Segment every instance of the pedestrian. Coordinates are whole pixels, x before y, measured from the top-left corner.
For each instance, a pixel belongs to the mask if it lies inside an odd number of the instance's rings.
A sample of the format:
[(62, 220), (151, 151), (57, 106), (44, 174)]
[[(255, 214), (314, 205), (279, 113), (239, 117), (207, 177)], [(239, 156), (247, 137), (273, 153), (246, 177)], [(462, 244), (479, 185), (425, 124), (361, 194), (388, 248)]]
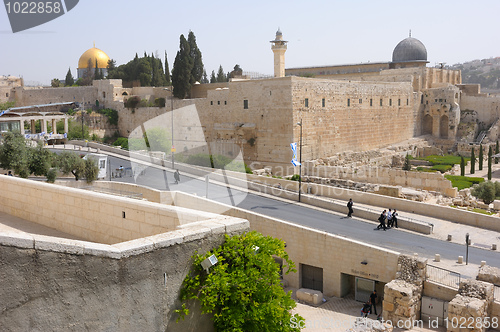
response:
[(177, 185), (180, 181), (180, 174), (178, 170), (177, 169), (174, 173), (175, 184), (176, 183)]
[(386, 223), (385, 225), (386, 214), (386, 210), (383, 210), (383, 211), (379, 217), (378, 220), (380, 224), (377, 226), (377, 230), (381, 229), (382, 228), (383, 228), (385, 232), (386, 228)]
[(353, 210), (353, 203), (352, 198), (350, 198), (348, 203), (347, 204), (348, 209), (348, 213), (347, 217), (350, 218), (352, 218)]
[(392, 217), (392, 211), (390, 208), (389, 210), (386, 217), (387, 222), (387, 226), (388, 228), (392, 227), (389, 225), (391, 225)]
[(370, 313), (371, 309), (370, 311), (371, 305), (369, 301), (367, 302), (365, 302), (361, 310), (361, 317), (362, 317), (366, 318)]
[(8, 172), (8, 176), (13, 176), (12, 171), (9, 170)]
[(391, 227), (399, 228), (398, 227), (397, 220), (397, 216), (398, 214), (395, 208), (394, 211), (392, 215), (392, 220)]
[[(377, 315), (376, 305), (377, 295), (376, 290), (373, 290), (372, 294), (370, 294), (370, 311), (376, 315)], [(373, 310), (372, 312), (372, 308), (373, 306)]]

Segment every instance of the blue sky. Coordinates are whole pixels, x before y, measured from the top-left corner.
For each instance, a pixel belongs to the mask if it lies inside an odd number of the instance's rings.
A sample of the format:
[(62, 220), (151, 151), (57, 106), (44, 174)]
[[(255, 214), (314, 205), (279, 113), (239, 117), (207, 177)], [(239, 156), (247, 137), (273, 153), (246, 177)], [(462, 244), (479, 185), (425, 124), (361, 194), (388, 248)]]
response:
[(244, 70), (273, 75), (273, 57), (269, 41), (273, 39), (278, 26), (289, 43), (286, 55), (286, 68), (296, 67), (390, 61), (394, 47), (412, 31), (412, 36), (423, 42), (427, 49), (430, 67), (438, 62), (455, 63), (500, 56), (500, 45), (498, 17), (500, 10), (500, 0), (408, 1), (401, 0), (301, 1), (227, 1), (103, 0), (81, 0), (75, 8), (57, 19), (23, 32), (12, 33), (5, 8), (0, 8), (0, 75), (23, 76), (26, 82), (49, 84), (52, 78), (64, 78), (69, 67), (75, 77), (79, 56), (95, 44), (119, 64), (127, 63), (137, 52), (141, 57), (145, 51), (149, 54), (158, 52), (162, 61), (166, 50), (171, 69), (179, 44), (180, 33), (187, 37), (189, 30), (194, 31), (208, 75), (222, 65), (227, 73), (238, 63)]

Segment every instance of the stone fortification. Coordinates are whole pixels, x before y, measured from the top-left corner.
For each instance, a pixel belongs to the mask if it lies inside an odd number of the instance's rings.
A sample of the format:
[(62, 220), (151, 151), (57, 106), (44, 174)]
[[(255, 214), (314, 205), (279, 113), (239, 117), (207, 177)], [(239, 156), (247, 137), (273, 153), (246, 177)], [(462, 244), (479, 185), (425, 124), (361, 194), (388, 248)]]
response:
[(480, 267), (477, 279), (478, 280), (487, 282), (500, 286), (500, 269), (492, 266), (485, 265)]
[(94, 104), (98, 97), (98, 89), (93, 86), (85, 86), (83, 87), (70, 87), (48, 88), (32, 88), (22, 87), (12, 89), (16, 103), (16, 107), (34, 105), (55, 103), (64, 102), (76, 102), (88, 104)]
[(396, 327), (398, 323), (402, 326), (414, 326), (413, 322), (417, 321), (420, 317), (421, 299), (426, 272), (427, 260), (416, 257), (401, 255), (398, 261), (398, 271), (396, 274), (396, 279), (386, 284), (384, 290), (383, 310), (382, 315), (384, 320), (390, 320)]
[(488, 319), (493, 301), (493, 284), (481, 281), (471, 280), (460, 281), (459, 291), (453, 300), (449, 302), (448, 309), (448, 326), (447, 331), (463, 331), (463, 327), (467, 327), (467, 331), (485, 331), (486, 329), (483, 323)]

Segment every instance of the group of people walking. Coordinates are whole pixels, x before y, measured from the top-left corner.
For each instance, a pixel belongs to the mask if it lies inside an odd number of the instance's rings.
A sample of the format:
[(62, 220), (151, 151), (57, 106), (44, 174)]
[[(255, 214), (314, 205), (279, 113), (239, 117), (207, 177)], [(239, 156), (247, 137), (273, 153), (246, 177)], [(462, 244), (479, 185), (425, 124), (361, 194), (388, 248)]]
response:
[(388, 211), (384, 209), (378, 219), (379, 223), (378, 227), (377, 225), (377, 230), (382, 229), (385, 231), (387, 228), (391, 228), (393, 227), (398, 228), (397, 218), (398, 214), (396, 209), (393, 210), (393, 212), (390, 208)]

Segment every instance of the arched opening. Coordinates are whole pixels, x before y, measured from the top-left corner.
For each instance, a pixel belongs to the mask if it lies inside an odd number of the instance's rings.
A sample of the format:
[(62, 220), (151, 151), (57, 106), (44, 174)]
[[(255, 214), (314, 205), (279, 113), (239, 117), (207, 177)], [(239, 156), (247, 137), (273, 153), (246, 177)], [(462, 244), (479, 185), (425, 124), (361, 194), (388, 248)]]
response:
[(423, 119), (422, 129), (422, 133), (423, 135), (432, 134), (433, 121), (432, 116), (431, 116), (428, 114), (426, 114)]
[(449, 119), (448, 116), (444, 115), (443, 115), (440, 120), (440, 137), (443, 138), (448, 138), (449, 123)]
[(121, 94), (124, 96), (128, 96), (128, 93), (126, 91)]

